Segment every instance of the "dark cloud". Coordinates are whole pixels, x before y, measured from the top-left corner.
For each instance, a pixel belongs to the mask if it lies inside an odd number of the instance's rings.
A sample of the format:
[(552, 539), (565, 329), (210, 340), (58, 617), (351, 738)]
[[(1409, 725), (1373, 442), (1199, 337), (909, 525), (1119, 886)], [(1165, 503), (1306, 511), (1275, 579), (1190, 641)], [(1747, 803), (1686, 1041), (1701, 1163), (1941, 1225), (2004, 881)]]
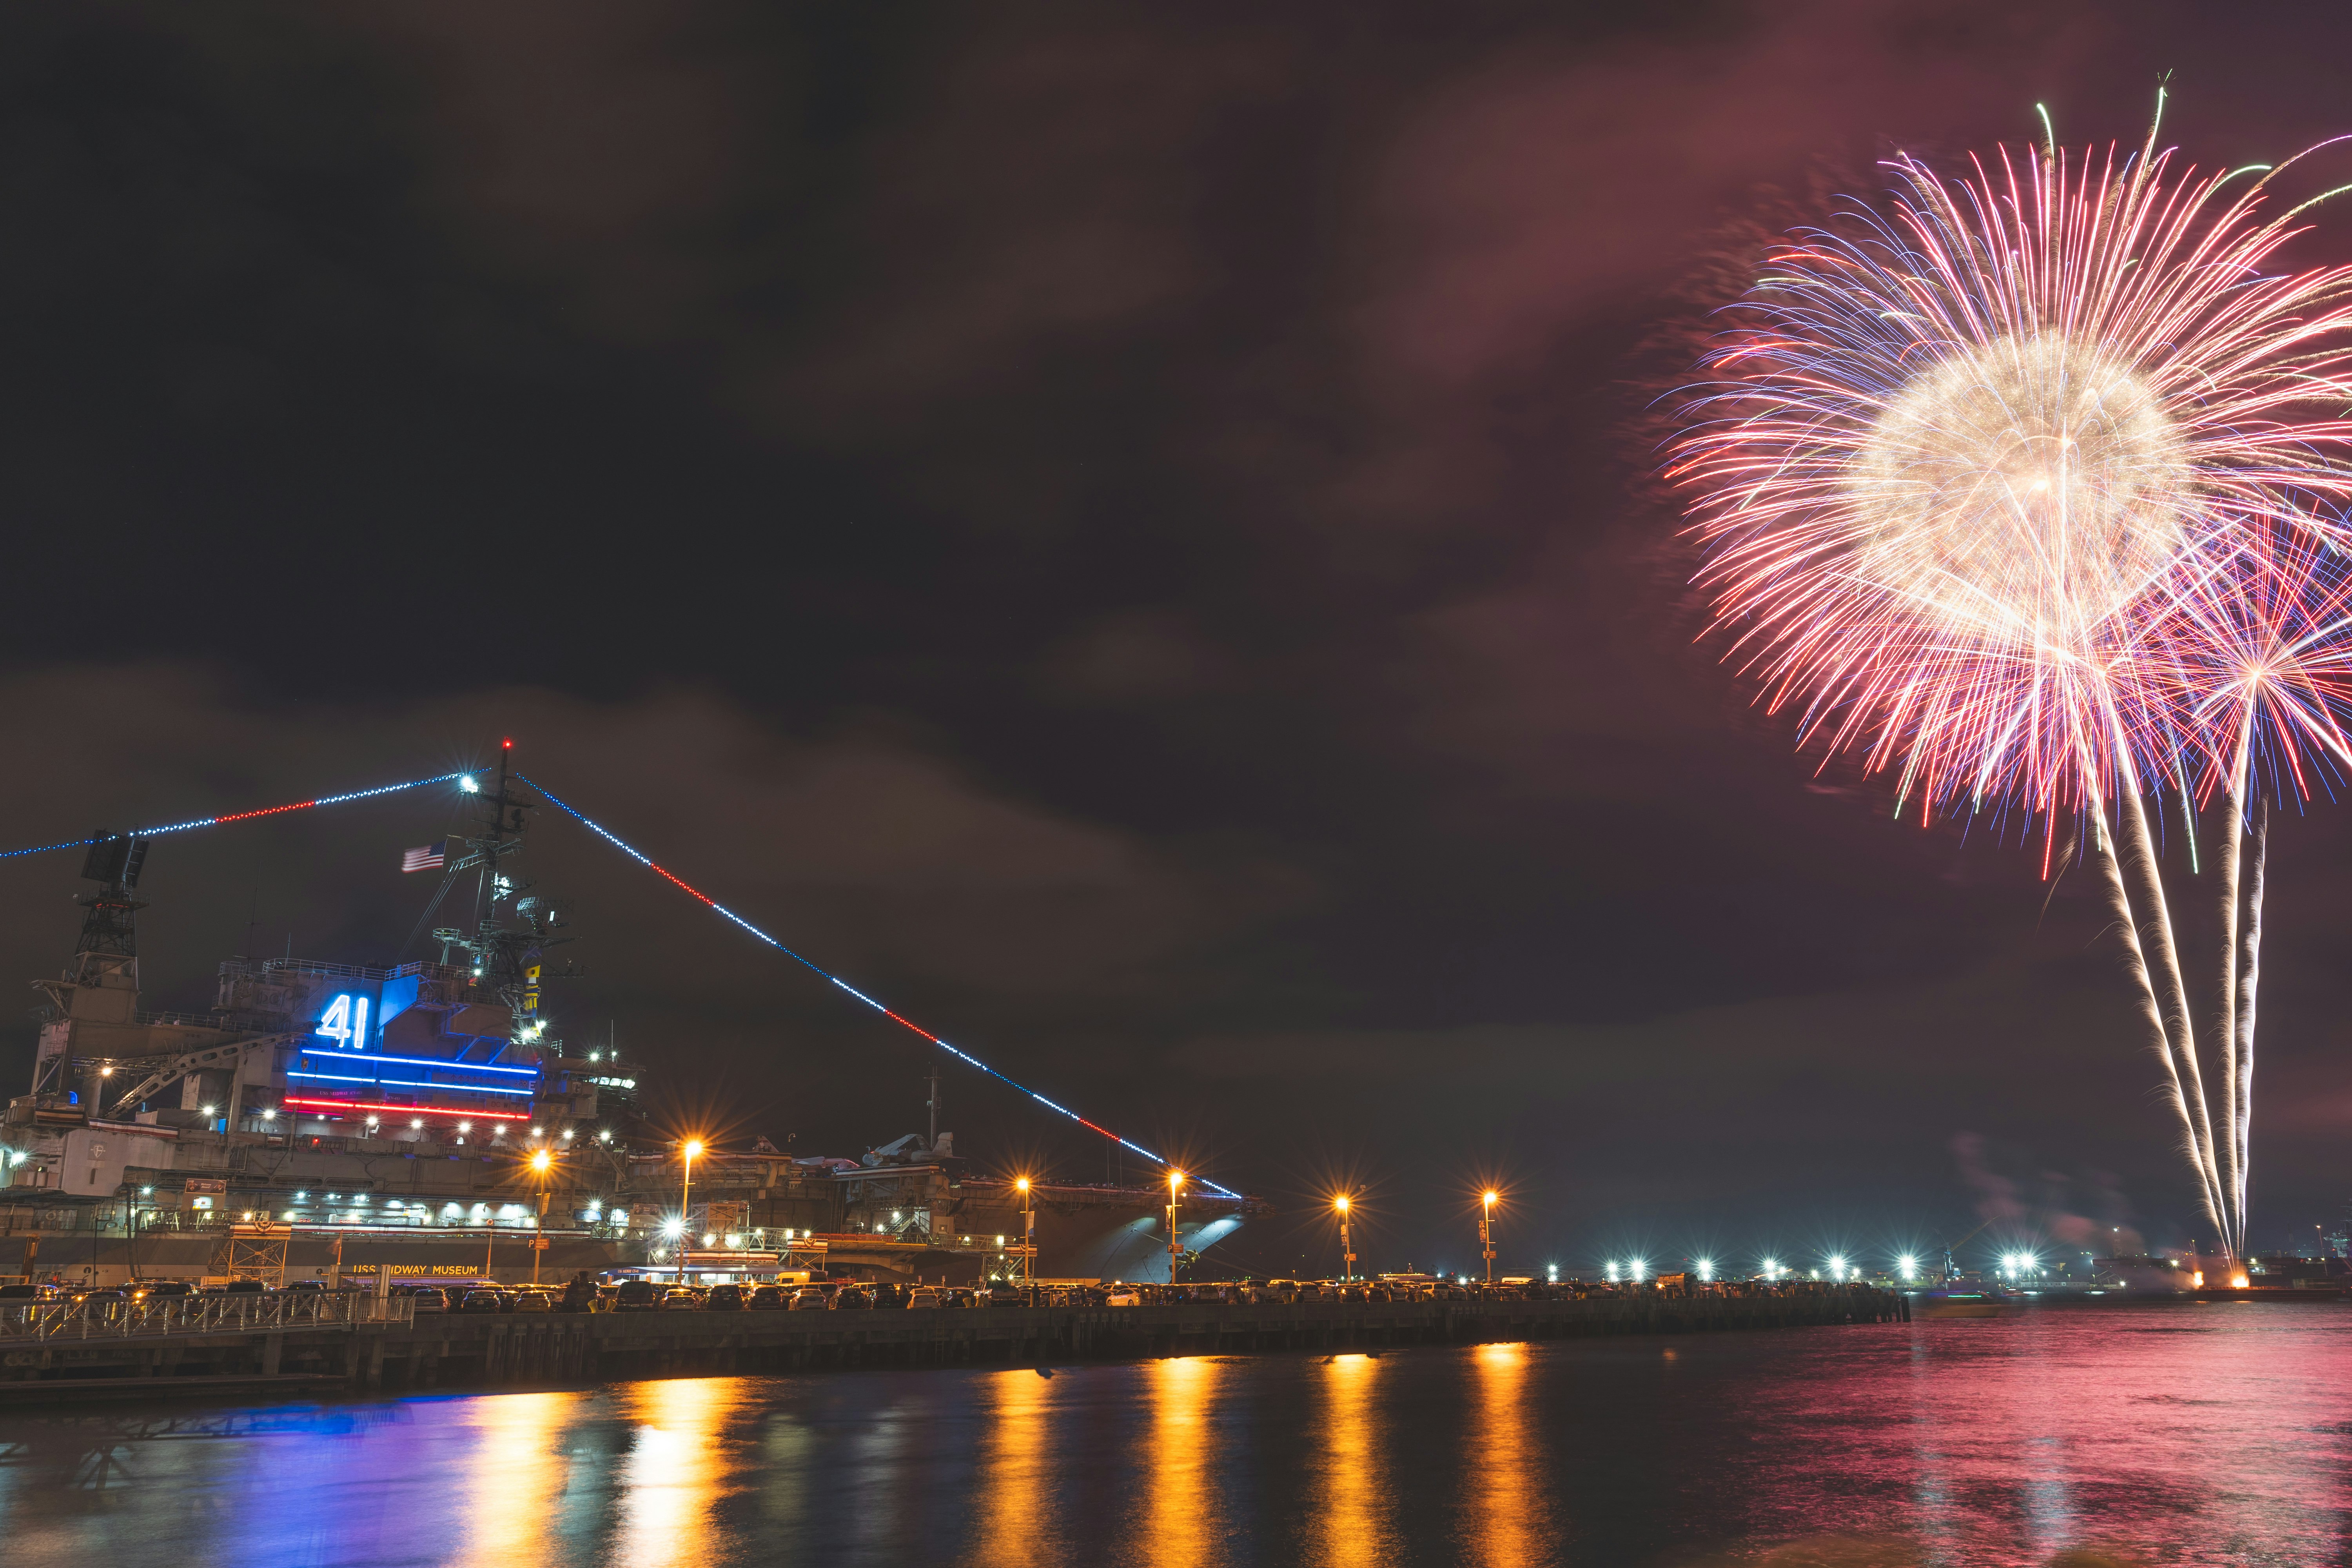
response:
[[(0, 716), (19, 743), (1, 816), (27, 841), (440, 769), (516, 732), (534, 767), (722, 897), (1038, 1087), (1291, 1202), (1339, 1173), (1381, 1185), (1384, 1234), (1418, 1253), (1454, 1233), (1462, 1184), (1507, 1171), (1545, 1248), (1943, 1234), (1979, 1196), (1946, 1151), (1972, 1129), (2034, 1223), (2186, 1237), (2194, 1214), (2085, 878), (2044, 886), (2013, 825), (1892, 823), (1880, 784), (1796, 756), (1697, 637), (1643, 416), (1758, 237), (1900, 145), (1933, 154), (2032, 133), (2040, 100), (2069, 138), (2137, 137), (2169, 70), (2168, 127), (2202, 162), (2249, 162), (2337, 130), (2340, 18), (2311, 6), (2226, 32), (2197, 7), (1826, 4), (1640, 10), (1138, 9), (366, 7), (26, 10), (1, 23), (0, 508), (14, 545)], [(533, 860), (580, 912), (573, 1018), (643, 1042), (677, 1082), (842, 1148), (892, 1133), (919, 1109), (923, 1051), (552, 821)], [(244, 944), (388, 956), (422, 901), (391, 856), (437, 831), (442, 807), (406, 800), (196, 836), (157, 849), (150, 984), (183, 1000)], [(2278, 826), (2259, 1099), (2258, 1235), (2333, 1215), (2345, 878), (2352, 849), (2327, 805)], [(46, 970), (70, 940), (69, 867), (10, 861), (0, 952)], [(1001, 1085), (950, 1089), (981, 1149), (1096, 1162)]]

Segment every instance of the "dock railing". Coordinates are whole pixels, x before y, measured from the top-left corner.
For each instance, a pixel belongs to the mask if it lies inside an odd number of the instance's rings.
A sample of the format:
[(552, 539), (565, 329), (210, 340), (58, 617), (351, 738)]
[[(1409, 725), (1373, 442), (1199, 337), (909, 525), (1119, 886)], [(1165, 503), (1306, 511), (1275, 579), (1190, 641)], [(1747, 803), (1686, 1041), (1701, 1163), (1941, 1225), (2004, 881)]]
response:
[(404, 1324), (413, 1321), (414, 1298), (400, 1295), (384, 1300), (365, 1292), (285, 1291), (268, 1293), (175, 1298), (141, 1303), (112, 1300), (0, 1303), (0, 1343), (160, 1337), (358, 1327), (362, 1324)]

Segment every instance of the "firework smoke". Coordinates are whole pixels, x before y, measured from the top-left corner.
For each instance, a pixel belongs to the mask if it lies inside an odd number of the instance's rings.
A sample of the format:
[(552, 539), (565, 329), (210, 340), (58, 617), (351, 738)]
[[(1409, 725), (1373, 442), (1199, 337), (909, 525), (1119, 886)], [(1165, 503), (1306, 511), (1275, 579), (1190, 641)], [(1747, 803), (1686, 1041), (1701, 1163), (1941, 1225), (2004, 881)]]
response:
[[(2339, 720), (2352, 693), (2342, 508), (2352, 497), (2352, 268), (2284, 271), (2273, 261), (2312, 202), (2264, 218), (2280, 166), (2176, 174), (2153, 130), (2138, 150), (2000, 149), (1951, 181), (1898, 156), (1884, 210), (1856, 207), (1780, 247), (1705, 357), (1666, 472), (1685, 492), (1717, 626), (1769, 710), (1793, 709), (1800, 744), (1895, 775), (1898, 811), (1916, 796), (1921, 815), (2023, 809), (2044, 826), (2044, 862), (2066, 816), (2086, 825), (2210, 1223), (2233, 1254), (2244, 1238), (2266, 793), (2306, 792), (2312, 767), (2352, 761)], [(2168, 793), (2188, 820), (2219, 798), (2223, 843), (2213, 868), (2223, 921), (2210, 1090), (2148, 822)]]

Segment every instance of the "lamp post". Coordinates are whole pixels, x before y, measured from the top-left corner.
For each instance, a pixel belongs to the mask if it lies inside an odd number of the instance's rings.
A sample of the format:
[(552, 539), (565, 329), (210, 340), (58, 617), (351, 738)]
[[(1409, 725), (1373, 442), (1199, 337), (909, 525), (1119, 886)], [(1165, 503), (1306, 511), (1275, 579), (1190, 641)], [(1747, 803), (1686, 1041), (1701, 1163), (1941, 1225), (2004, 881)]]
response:
[(686, 1282), (686, 1260), (690, 1227), (690, 1186), (692, 1160), (704, 1151), (700, 1140), (688, 1139), (683, 1145), (684, 1174), (681, 1192), (680, 1227), (678, 1244), (678, 1282), (682, 1288)]
[(537, 1180), (538, 1196), (533, 1252), (533, 1267), (532, 1282), (535, 1287), (539, 1283), (542, 1254), (545, 1248), (544, 1220), (549, 1202), (547, 1181), (551, 1164), (551, 1155), (544, 1148), (535, 1151), (530, 1159), (530, 1165)]
[(1494, 1279), (1494, 1261), (1496, 1254), (1491, 1243), (1491, 1226), (1493, 1210), (1499, 1194), (1490, 1188), (1482, 1194), (1482, 1207), (1479, 1228), (1486, 1286), (1492, 1287)]
[(1169, 1178), (1170, 1200), (1168, 1206), (1169, 1245), (1171, 1275), (1170, 1283), (1172, 1289), (1178, 1281), (1178, 1265), (1182, 1252), (1178, 1233), (1178, 1205), (1181, 1187), (1186, 1178), (1181, 1171), (1171, 1170)]
[(1352, 1281), (1356, 1257), (1351, 1248), (1349, 1224), (1351, 1200), (1347, 1194), (1341, 1194), (1335, 1198), (1334, 1206), (1339, 1217), (1343, 1252), (1343, 1280)]
[(1024, 1226), (1024, 1229), (1023, 1278), (1030, 1306), (1035, 1306), (1034, 1216), (1034, 1202), (1031, 1179), (1024, 1175), (1016, 1180), (1015, 1185), (1023, 1199)]

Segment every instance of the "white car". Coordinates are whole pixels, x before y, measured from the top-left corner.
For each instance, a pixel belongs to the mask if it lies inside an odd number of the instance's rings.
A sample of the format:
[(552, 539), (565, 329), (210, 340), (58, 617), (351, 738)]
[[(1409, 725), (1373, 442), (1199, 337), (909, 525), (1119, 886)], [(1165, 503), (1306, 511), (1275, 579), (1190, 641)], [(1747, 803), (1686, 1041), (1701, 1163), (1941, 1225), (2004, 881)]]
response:
[(828, 1305), (825, 1294), (823, 1290), (814, 1286), (803, 1286), (793, 1294), (787, 1304), (787, 1310), (825, 1310)]
[(1141, 1305), (1141, 1297), (1139, 1291), (1130, 1287), (1115, 1286), (1107, 1297), (1106, 1305), (1113, 1307)]
[(941, 1303), (940, 1293), (935, 1288), (917, 1287), (909, 1291), (906, 1305), (908, 1310), (940, 1308)]

